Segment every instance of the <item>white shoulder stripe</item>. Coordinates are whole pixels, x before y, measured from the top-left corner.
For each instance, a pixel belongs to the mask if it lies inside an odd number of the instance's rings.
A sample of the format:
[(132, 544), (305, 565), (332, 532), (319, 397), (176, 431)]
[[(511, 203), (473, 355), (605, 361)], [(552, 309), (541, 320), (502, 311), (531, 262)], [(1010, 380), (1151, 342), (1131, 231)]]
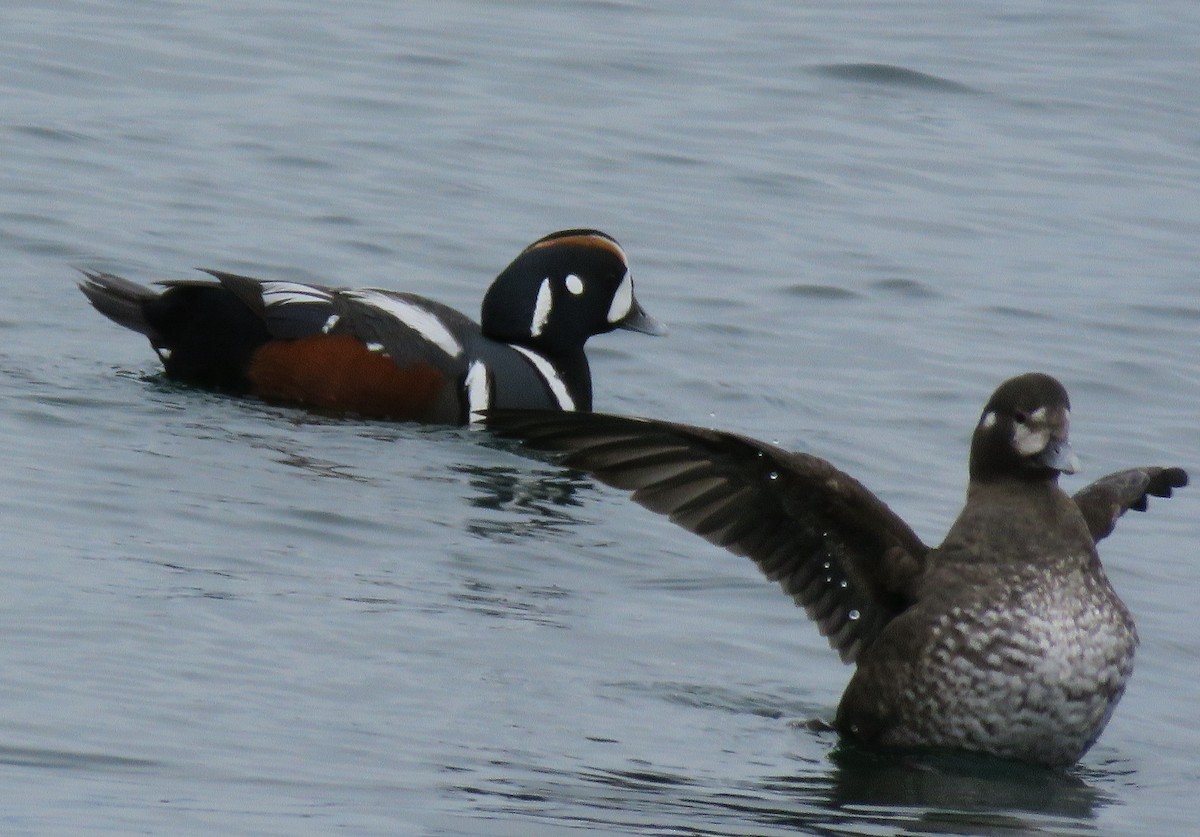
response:
[(437, 315), (433, 312), (413, 302), (396, 298), (376, 289), (343, 291), (345, 297), (373, 307), (385, 313), (419, 334), (451, 357), (457, 357), (463, 353), (463, 347)]
[(297, 303), (301, 304), (324, 303), (330, 302), (332, 298), (330, 294), (322, 289), (300, 283), (281, 281), (263, 281), (261, 285), (261, 294), (264, 305), (268, 307), (272, 306)]
[(527, 348), (517, 345), (510, 344), (511, 348), (519, 352), (527, 358), (546, 382), (555, 398), (560, 408), (565, 411), (574, 411), (576, 406), (565, 385), (558, 373), (550, 362), (540, 355)]
[(466, 391), (468, 406), (468, 423), (475, 423), (483, 420), (483, 412), (490, 408), (491, 396), (491, 390), (489, 370), (483, 361), (476, 360), (469, 366), (464, 383)]

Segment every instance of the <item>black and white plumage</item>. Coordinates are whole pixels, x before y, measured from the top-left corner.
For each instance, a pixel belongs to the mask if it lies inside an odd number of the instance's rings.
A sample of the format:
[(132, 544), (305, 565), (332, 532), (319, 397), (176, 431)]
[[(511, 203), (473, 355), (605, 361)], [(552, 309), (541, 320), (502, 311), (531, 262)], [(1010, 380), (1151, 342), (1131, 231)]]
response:
[(988, 401), (973, 436), (967, 503), (941, 545), (931, 549), (879, 499), (856, 480), (817, 456), (791, 452), (741, 435), (660, 421), (597, 414), (572, 416), (523, 412), (490, 412), (486, 421), (501, 436), (519, 439), (531, 448), (562, 453), (561, 462), (633, 493), (633, 499), (714, 543), (751, 559), (801, 605), (855, 673), (839, 705), (837, 727), (845, 735), (876, 746), (957, 748), (1052, 765), (1072, 764), (1100, 735), (1126, 685), (1137, 641), (1133, 620), (1105, 577), (1095, 547), (1128, 509), (1144, 510), (1149, 496), (1168, 497), (1188, 480), (1182, 468), (1139, 467), (1104, 477), (1070, 497), (1058, 487), (1058, 475), (1078, 465), (1068, 441), (1069, 401), (1061, 384), (1045, 374), (1031, 373), (1004, 382)]
[(387, 290), (338, 288), (287, 281), (262, 280), (211, 270), (212, 280), (164, 281), (162, 293), (113, 275), (86, 271), (80, 287), (96, 309), (118, 323), (149, 338), (169, 377), (206, 387), (288, 403), (381, 418), (455, 424), (476, 421), (484, 409), (511, 407), (590, 411), (592, 403), (591, 374), (583, 346), (590, 337), (620, 328), (658, 335), (666, 332), (636, 301), (626, 256), (615, 240), (598, 230), (574, 229), (551, 234), (531, 244), (495, 279), (484, 298), (480, 324), (453, 309), (418, 295)]

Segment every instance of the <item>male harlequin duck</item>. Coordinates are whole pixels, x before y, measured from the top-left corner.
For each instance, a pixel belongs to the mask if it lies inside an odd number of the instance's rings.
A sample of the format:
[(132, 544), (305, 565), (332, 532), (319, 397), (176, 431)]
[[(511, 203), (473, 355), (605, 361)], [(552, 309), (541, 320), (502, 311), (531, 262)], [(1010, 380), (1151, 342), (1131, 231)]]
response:
[(636, 299), (625, 254), (613, 238), (597, 230), (577, 229), (555, 232), (529, 245), (495, 280), (484, 297), (480, 325), (443, 304), (412, 294), (376, 289), (342, 289), (284, 281), (268, 281), (208, 270), (216, 281), (166, 281), (162, 294), (114, 275), (86, 271), (80, 287), (96, 309), (119, 324), (148, 336), (171, 378), (229, 392), (377, 418), (456, 424), (475, 421), (487, 407), (590, 411), (592, 404), (591, 378), (584, 346), (589, 337), (621, 328), (660, 336), (666, 330), (644, 311)]
[(487, 421), (498, 432), (538, 449), (567, 453), (561, 462), (633, 493), (634, 500), (722, 547), (751, 558), (807, 611), (844, 660), (858, 665), (837, 711), (836, 726), (847, 737), (883, 747), (951, 747), (1055, 766), (1071, 764), (1084, 754), (1104, 729), (1131, 673), (1137, 639), (1133, 619), (1107, 580), (1095, 547), (1127, 509), (1145, 510), (1149, 495), (1166, 497), (1188, 480), (1181, 468), (1138, 468), (1114, 473), (1069, 496), (1058, 487), (1058, 474), (1075, 472), (1078, 462), (1068, 443), (1069, 401), (1062, 384), (1045, 374), (1030, 373), (1005, 381), (986, 403), (970, 450), (970, 482), (965, 506), (940, 547), (929, 549), (893, 511), (861, 484), (818, 457), (794, 453), (742, 436), (667, 422), (604, 415), (488, 414)]

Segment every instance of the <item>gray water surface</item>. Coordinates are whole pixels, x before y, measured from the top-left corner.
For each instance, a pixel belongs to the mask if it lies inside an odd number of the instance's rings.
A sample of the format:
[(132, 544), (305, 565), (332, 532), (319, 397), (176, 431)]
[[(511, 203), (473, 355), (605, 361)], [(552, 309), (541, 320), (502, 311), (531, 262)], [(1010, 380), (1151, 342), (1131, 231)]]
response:
[(112, 270), (139, 281), (192, 276), (197, 265), (279, 278), (414, 290), (474, 314), (488, 281), (528, 242), (559, 227), (596, 226), (619, 238), (630, 257), (643, 305), (673, 328), (667, 340), (618, 332), (592, 341), (597, 408), (723, 427), (827, 457), (871, 487), (929, 542), (938, 542), (962, 502), (968, 435), (988, 394), (1006, 376), (1036, 368), (1058, 375), (1073, 394), (1073, 441), (1087, 468), (1066, 487), (1139, 463), (1200, 467), (1200, 85), (1200, 7), (1188, 2), (1090, 4), (491, 2), (14, 2), (0, 11), (0, 388), (0, 475), (0, 832), (21, 833), (470, 834), (1196, 834), (1200, 774), (1197, 489), (1127, 516), (1101, 550), (1111, 579), (1137, 617), (1142, 643), (1132, 684), (1106, 733), (1078, 767), (1058, 774), (992, 762), (863, 758), (803, 722), (830, 718), (849, 674), (798, 610), (753, 568), (591, 482), (472, 431), (340, 420), (195, 391), (165, 382), (146, 342), (97, 316), (74, 287), (76, 267)]

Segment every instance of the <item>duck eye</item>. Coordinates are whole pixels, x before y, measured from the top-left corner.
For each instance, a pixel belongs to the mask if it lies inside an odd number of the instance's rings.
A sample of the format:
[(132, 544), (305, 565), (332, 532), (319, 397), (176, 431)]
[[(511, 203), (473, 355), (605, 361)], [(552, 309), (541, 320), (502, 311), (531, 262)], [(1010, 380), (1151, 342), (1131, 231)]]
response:
[(1014, 419), (1017, 424), (1025, 424), (1028, 420), (1028, 414), (1024, 411), (1018, 410), (1014, 412)]

